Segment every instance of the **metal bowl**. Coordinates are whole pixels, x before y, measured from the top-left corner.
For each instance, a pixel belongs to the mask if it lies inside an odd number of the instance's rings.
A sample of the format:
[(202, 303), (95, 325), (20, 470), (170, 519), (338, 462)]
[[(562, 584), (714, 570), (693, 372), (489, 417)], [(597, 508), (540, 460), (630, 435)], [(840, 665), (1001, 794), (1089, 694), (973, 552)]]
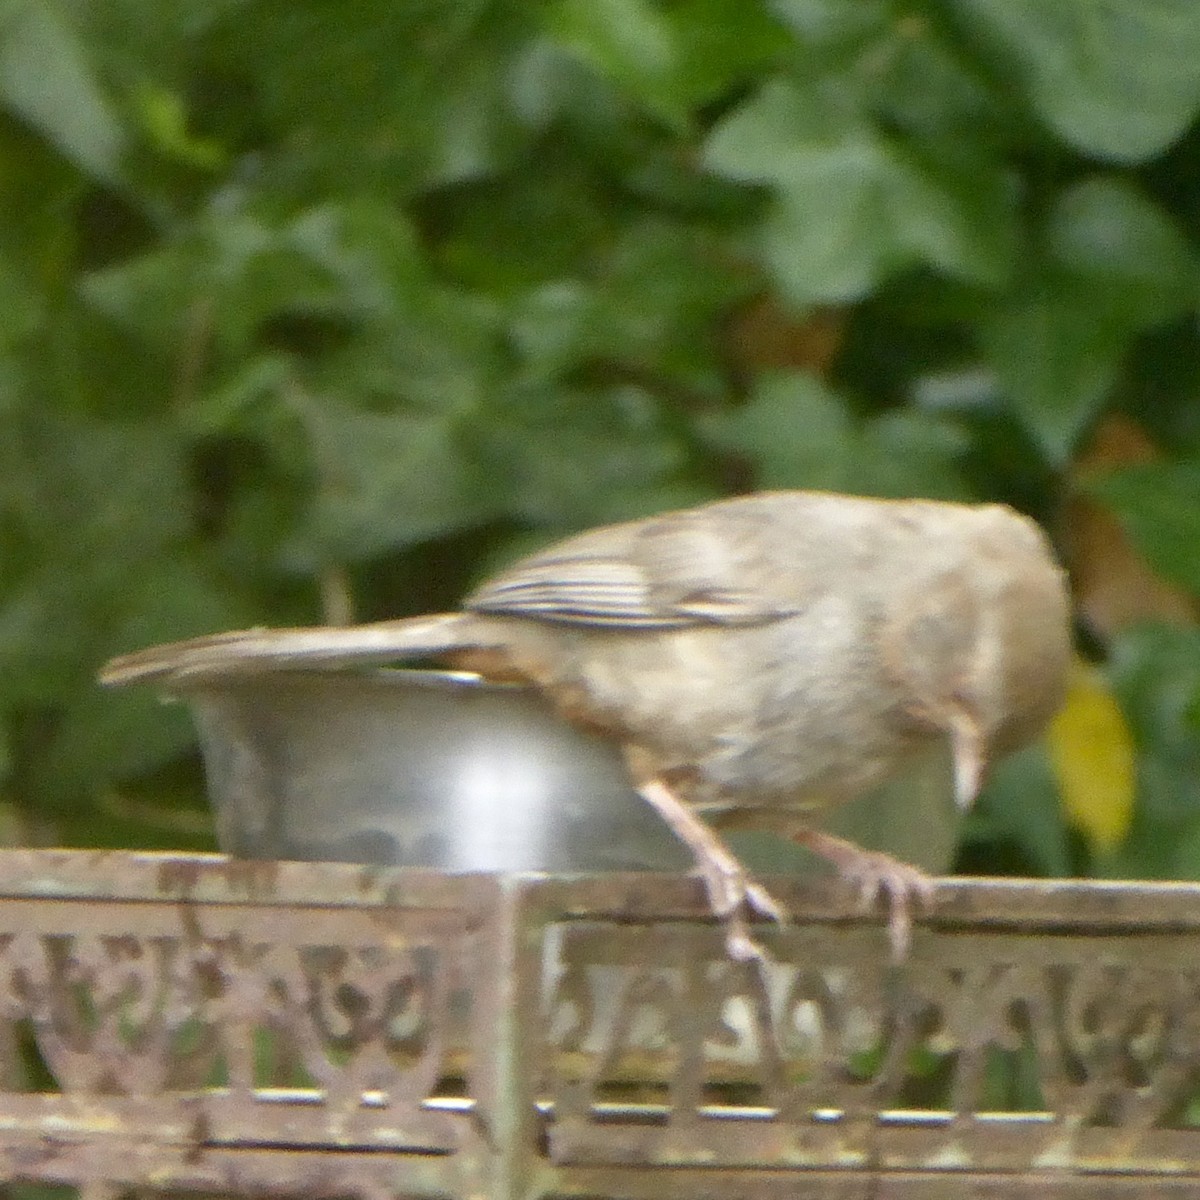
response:
[[(178, 693), (191, 706), (199, 731), (221, 849), (245, 858), (316, 860), (421, 866), (444, 870), (531, 870), (551, 872), (690, 869), (692, 857), (632, 788), (615, 746), (565, 725), (536, 692), (459, 673), (387, 669), (277, 672), (187, 686)], [(888, 850), (931, 871), (943, 871), (953, 855), (956, 827), (947, 759), (938, 755), (887, 789), (832, 813), (827, 827), (872, 848)], [(764, 872), (806, 871), (814, 864), (809, 854), (770, 836), (749, 834), (729, 839), (751, 868)]]

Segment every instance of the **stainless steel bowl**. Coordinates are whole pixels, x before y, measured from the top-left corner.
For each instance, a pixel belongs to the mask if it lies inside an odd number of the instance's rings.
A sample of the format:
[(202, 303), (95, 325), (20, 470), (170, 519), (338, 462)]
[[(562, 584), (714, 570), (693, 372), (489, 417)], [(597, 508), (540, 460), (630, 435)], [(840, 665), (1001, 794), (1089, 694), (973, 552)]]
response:
[[(692, 858), (629, 784), (620, 755), (611, 744), (570, 728), (532, 691), (455, 673), (389, 669), (279, 672), (189, 686), (178, 693), (191, 707), (198, 725), (221, 848), (234, 856), (423, 866), (445, 870), (688, 870)], [(833, 813), (826, 827), (935, 871), (945, 870), (952, 856), (956, 829), (948, 763), (941, 755), (882, 792)], [(812, 856), (774, 838), (750, 834), (730, 839), (752, 869), (768, 872), (810, 870)]]

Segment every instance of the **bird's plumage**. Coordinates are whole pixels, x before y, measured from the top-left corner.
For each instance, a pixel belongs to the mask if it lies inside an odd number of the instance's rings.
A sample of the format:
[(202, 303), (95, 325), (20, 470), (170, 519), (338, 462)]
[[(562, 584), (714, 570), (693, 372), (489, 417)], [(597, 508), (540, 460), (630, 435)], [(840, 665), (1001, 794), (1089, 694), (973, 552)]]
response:
[[(390, 662), (434, 656), (528, 680), (548, 694), (567, 718), (605, 731), (621, 743), (640, 786), (668, 781), (671, 794), (716, 825), (762, 825), (807, 838), (820, 811), (880, 783), (935, 739), (950, 738), (960, 801), (969, 803), (991, 758), (1034, 737), (1061, 701), (1071, 643), (1065, 583), (1044, 535), (1030, 520), (1002, 506), (880, 500), (812, 492), (775, 492), (742, 497), (580, 533), (499, 572), (466, 598), (462, 612), (343, 628), (256, 630), (200, 638), (117, 658), (102, 673), (108, 684), (155, 678), (170, 683), (248, 671)], [(822, 848), (845, 870), (845, 845)]]

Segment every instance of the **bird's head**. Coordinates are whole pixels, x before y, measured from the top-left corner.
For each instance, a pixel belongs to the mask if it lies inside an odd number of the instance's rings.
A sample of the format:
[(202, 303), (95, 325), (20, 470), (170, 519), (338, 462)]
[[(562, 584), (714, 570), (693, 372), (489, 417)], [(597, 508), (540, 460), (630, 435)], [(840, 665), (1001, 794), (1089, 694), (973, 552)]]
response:
[(887, 662), (906, 690), (906, 709), (917, 719), (947, 731), (952, 745), (956, 799), (963, 809), (972, 804), (991, 762), (1037, 737), (1062, 702), (1071, 655), (1070, 608), (1065, 577), (1042, 530), (1029, 519), (1002, 505), (946, 507), (945, 519), (931, 521), (926, 537), (927, 561), (909, 574), (884, 633)]

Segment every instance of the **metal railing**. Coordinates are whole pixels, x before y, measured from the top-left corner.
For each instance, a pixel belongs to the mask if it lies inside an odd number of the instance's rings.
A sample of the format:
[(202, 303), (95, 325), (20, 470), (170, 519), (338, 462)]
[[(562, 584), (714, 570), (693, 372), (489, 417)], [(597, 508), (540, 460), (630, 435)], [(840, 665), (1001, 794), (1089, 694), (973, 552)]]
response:
[(695, 879), (652, 874), (590, 876), (452, 875), (406, 869), (236, 861), (217, 856), (14, 850), (0, 852), (0, 1154), (4, 1180), (64, 1184), (88, 1200), (190, 1191), (212, 1196), (401, 1197), (835, 1197), (1200, 1195), (1200, 885), (946, 880), (905, 964), (891, 965), (880, 921), (860, 916), (839, 885), (769, 883), (792, 913), (792, 924), (759, 931), (773, 961), (764, 968), (730, 962)]

